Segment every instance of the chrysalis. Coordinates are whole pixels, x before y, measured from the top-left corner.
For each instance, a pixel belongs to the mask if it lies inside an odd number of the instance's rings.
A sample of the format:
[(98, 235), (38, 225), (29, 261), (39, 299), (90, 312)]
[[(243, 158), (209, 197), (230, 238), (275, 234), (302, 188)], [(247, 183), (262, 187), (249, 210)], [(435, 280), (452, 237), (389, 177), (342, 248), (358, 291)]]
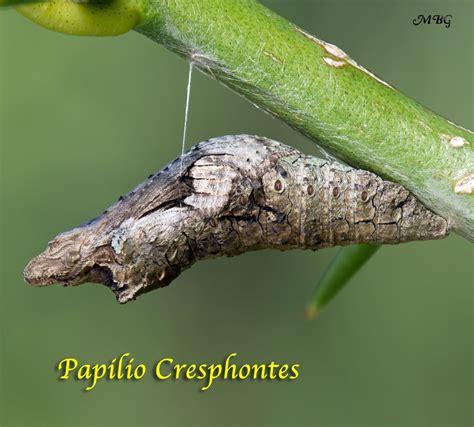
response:
[(384, 180), (372, 173), (305, 155), (293, 148), (262, 137), (242, 135), (216, 138), (197, 145), (122, 198), (102, 215), (88, 223), (56, 237), (48, 246), (45, 252), (32, 260), (25, 269), (25, 279), (33, 285), (40, 286), (60, 282), (71, 286), (88, 281), (102, 283), (111, 288), (120, 303), (124, 303), (147, 291), (167, 285), (183, 271), (198, 260), (222, 256), (235, 256), (248, 251), (269, 248), (284, 250), (297, 248), (314, 250), (331, 246), (358, 243), (394, 244), (415, 240), (438, 239), (446, 236), (450, 229), (448, 222), (428, 209), (400, 185)]

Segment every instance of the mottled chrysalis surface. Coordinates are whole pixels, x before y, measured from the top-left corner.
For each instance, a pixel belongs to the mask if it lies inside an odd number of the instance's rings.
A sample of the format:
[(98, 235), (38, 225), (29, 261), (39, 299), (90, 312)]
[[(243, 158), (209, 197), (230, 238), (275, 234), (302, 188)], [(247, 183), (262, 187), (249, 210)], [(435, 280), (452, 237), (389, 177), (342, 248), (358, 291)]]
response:
[(25, 269), (25, 279), (35, 287), (60, 282), (71, 286), (85, 282), (103, 283), (113, 291), (120, 303), (124, 303), (147, 291), (167, 285), (195, 261), (222, 256), (235, 256), (248, 251), (269, 248), (287, 250), (296, 248), (313, 250), (332, 246), (359, 243), (392, 244), (445, 237), (450, 229), (446, 220), (428, 209), (400, 185), (384, 180), (372, 173), (305, 155), (291, 147), (262, 137), (240, 135), (220, 137), (200, 143), (140, 185), (94, 220), (56, 237), (42, 254), (32, 260)]

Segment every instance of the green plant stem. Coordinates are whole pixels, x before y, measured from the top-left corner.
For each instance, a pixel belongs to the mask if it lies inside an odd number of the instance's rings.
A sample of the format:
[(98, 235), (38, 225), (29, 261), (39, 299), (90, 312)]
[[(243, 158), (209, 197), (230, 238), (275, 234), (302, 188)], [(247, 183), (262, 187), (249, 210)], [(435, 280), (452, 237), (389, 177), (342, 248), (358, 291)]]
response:
[(193, 62), (197, 68), (219, 80), (261, 108), (288, 123), (349, 164), (369, 170), (401, 184), (411, 191), (430, 208), (450, 221), (455, 231), (474, 241), (474, 139), (473, 134), (425, 108), (373, 76), (349, 58), (339, 49), (307, 34), (294, 25), (253, 0), (144, 0), (144, 19), (136, 30)]
[[(284, 121), (351, 165), (370, 170), (407, 188), (431, 209), (446, 218), (456, 232), (474, 241), (474, 134), (436, 114), (407, 97), (360, 66), (337, 47), (315, 38), (253, 0), (137, 0), (91, 1), (85, 4), (59, 0), (51, 0), (46, 2), (20, 6), (19, 11), (34, 21), (50, 29), (76, 35), (119, 35), (133, 28), (155, 41), (193, 62), (197, 68), (219, 80), (261, 108)], [(3, 0), (3, 4), (9, 4), (17, 0)]]
[(327, 305), (348, 282), (377, 251), (381, 247), (377, 245), (360, 244), (341, 248), (321, 277), (306, 308), (305, 315), (306, 319), (311, 319), (315, 317), (325, 305)]

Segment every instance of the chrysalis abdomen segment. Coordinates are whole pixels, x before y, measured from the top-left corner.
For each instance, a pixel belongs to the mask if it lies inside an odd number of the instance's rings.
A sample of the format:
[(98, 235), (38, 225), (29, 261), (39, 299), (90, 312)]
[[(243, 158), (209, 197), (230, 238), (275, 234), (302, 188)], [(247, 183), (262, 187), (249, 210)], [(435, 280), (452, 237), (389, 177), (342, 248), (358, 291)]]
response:
[(323, 247), (361, 243), (393, 244), (410, 241), (441, 238), (447, 235), (449, 230), (447, 221), (424, 207), (416, 198), (400, 185), (384, 180), (370, 172), (346, 167), (338, 163), (328, 163), (305, 155), (295, 163), (280, 159), (285, 165), (278, 168), (291, 168), (296, 185), (290, 190), (293, 209), (292, 215), (296, 222), (300, 216), (300, 239), (302, 246), (315, 249)]

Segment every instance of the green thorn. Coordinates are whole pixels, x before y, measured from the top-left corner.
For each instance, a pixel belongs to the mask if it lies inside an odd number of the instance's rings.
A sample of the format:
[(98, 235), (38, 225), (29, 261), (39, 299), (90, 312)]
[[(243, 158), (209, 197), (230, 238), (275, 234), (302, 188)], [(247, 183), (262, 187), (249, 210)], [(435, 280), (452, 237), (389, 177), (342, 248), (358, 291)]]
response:
[(314, 319), (322, 308), (329, 303), (332, 299), (357, 272), (371, 257), (381, 246), (376, 245), (360, 244), (341, 248), (321, 277), (313, 293), (309, 303), (305, 311), (305, 318), (309, 320)]

